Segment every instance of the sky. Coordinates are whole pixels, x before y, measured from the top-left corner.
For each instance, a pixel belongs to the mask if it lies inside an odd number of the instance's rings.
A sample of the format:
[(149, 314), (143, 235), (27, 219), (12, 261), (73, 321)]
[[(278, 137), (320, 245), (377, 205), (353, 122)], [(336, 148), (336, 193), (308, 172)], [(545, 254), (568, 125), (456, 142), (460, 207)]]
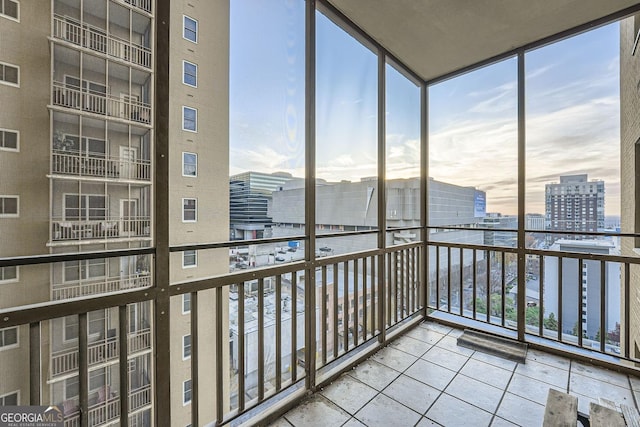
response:
[[(589, 179), (605, 180), (606, 215), (619, 215), (619, 26), (615, 23), (529, 52), (525, 56), (526, 81), (526, 212), (544, 213), (544, 187), (546, 183), (557, 182), (562, 174), (589, 173)], [(265, 172), (285, 171), (304, 177), (304, 81), (304, 2), (300, 0), (235, 0), (231, 3), (230, 174), (249, 170)], [(429, 87), (429, 174), (435, 179), (463, 186), (471, 186), (487, 192), (487, 212), (517, 213), (517, 61), (511, 58)], [(331, 181), (356, 180), (377, 175), (377, 57), (369, 50), (317, 11), (316, 102), (316, 176)], [(390, 66), (386, 66), (386, 112), (387, 178), (413, 177), (419, 174), (420, 89)]]

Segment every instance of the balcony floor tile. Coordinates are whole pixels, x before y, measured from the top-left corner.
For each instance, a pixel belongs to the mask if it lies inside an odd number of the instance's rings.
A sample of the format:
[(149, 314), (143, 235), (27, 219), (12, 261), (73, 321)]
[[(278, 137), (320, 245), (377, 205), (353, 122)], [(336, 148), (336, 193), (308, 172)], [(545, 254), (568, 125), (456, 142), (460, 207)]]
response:
[(420, 340), (411, 337), (407, 335), (405, 335), (393, 341), (389, 346), (405, 352), (417, 357), (420, 357), (426, 353), (432, 346), (432, 345)]
[(446, 393), (452, 396), (492, 413), (496, 410), (504, 393), (503, 390), (462, 375), (457, 375), (445, 390)]
[(383, 389), (399, 376), (401, 373), (375, 361), (369, 360), (359, 365), (355, 370), (348, 374), (368, 385), (379, 391)]
[(626, 375), (613, 371), (576, 361), (571, 364), (571, 374), (578, 374), (582, 375), (628, 389), (630, 388), (630, 383), (628, 378)]
[(422, 415), (414, 411), (388, 397), (383, 394), (380, 394), (354, 415), (356, 418), (366, 425), (374, 427), (378, 426), (385, 427), (392, 425), (403, 426), (414, 426), (420, 419)]
[(397, 371), (402, 372), (408, 368), (418, 359), (417, 357), (391, 347), (386, 347), (375, 354), (371, 359), (374, 360)]
[(414, 379), (406, 375), (402, 375), (383, 390), (384, 394), (412, 409), (419, 413), (424, 414), (440, 395), (441, 391)]
[(531, 360), (527, 360), (525, 364), (517, 364), (516, 373), (548, 383), (562, 389), (566, 389), (568, 382), (569, 372), (565, 370)]
[(468, 360), (468, 357), (438, 346), (433, 346), (427, 353), (422, 356), (422, 359), (426, 360), (454, 371), (460, 370)]
[(569, 387), (569, 391), (572, 392), (595, 399), (604, 398), (612, 401), (619, 405), (622, 404), (633, 405), (633, 396), (630, 389), (621, 387), (602, 381), (597, 380), (580, 374), (574, 373), (572, 369)]
[(456, 374), (456, 372), (432, 363), (420, 359), (409, 368), (405, 373), (407, 375), (417, 380), (443, 391)]
[(524, 426), (541, 426), (543, 422), (545, 408), (544, 406), (527, 399), (515, 395), (510, 393), (506, 393), (496, 414), (497, 415), (511, 422)]
[(640, 379), (586, 364), (569, 358), (545, 353), (539, 350), (529, 350), (525, 365), (458, 346), (456, 340), (461, 330), (427, 322), (419, 325), (337, 380), (280, 418), (274, 426), (279, 427), (320, 425), (325, 426), (342, 425), (352, 427), (386, 425), (449, 426), (488, 426), (505, 427), (517, 425), (541, 425), (548, 392), (551, 388), (578, 396), (578, 410), (588, 415), (590, 402), (603, 398), (613, 401), (618, 405), (625, 403), (634, 407), (634, 392), (640, 398)]
[(324, 389), (321, 394), (349, 413), (354, 414), (379, 393), (377, 390), (348, 375), (344, 375), (330, 385), (331, 386)]
[(543, 363), (554, 367), (562, 369), (569, 370), (571, 362), (570, 359), (560, 356), (543, 352), (539, 350), (533, 349), (529, 349), (527, 352), (526, 362), (533, 361), (540, 363)]
[(518, 396), (526, 398), (542, 405), (546, 405), (548, 391), (552, 388), (565, 393), (567, 392), (567, 388), (557, 387), (549, 384), (517, 373), (515, 373), (512, 378), (508, 386), (507, 391)]
[(460, 372), (461, 373), (467, 376), (483, 382), (490, 385), (501, 388), (505, 388), (511, 378), (513, 371), (508, 370), (471, 358), (465, 365)]
[(425, 416), (443, 426), (464, 426), (468, 427), (477, 426), (488, 426), (492, 418), (492, 414), (463, 401), (443, 393), (426, 414)]
[(295, 426), (321, 427), (340, 426), (344, 424), (351, 416), (341, 409), (332, 402), (320, 394), (315, 394), (305, 401), (299, 406), (288, 412), (285, 416), (286, 420)]

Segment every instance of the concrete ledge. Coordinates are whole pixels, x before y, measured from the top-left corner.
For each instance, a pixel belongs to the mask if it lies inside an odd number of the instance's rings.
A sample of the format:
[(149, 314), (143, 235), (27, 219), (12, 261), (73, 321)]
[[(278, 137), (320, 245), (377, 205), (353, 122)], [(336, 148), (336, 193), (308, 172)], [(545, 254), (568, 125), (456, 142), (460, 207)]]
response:
[(521, 363), (525, 363), (527, 351), (527, 344), (496, 336), (472, 330), (465, 330), (462, 335), (458, 338), (457, 343), (460, 346), (465, 347), (514, 361)]

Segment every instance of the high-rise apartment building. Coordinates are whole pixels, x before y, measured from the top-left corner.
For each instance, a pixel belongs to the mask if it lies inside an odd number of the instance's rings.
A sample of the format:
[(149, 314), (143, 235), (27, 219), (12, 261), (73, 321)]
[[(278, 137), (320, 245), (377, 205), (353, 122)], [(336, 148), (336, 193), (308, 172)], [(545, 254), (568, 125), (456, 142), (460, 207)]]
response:
[(588, 174), (560, 176), (560, 183), (545, 184), (545, 199), (546, 229), (554, 231), (589, 232), (596, 232), (604, 229), (604, 204), (605, 190), (604, 181), (600, 180), (588, 181)]
[[(157, 53), (155, 0), (76, 0), (22, 1), (6, 0), (0, 3), (0, 132), (0, 257), (42, 254), (63, 254), (153, 247), (154, 238), (154, 84)], [(170, 245), (195, 244), (228, 238), (228, 189), (222, 185), (204, 186), (208, 182), (225, 183), (228, 179), (228, 96), (229, 2), (171, 1), (170, 50), (161, 54), (169, 58), (170, 94), (169, 135), (171, 146), (168, 183), (170, 195)], [(81, 425), (80, 368), (85, 362), (88, 369), (87, 424), (96, 425), (111, 424), (120, 418), (119, 382), (121, 370), (127, 369), (129, 425), (152, 425), (153, 421), (153, 306), (148, 302), (127, 304), (124, 323), (117, 308), (90, 312), (86, 319), (73, 315), (49, 321), (42, 332), (40, 401), (59, 405), (65, 416), (65, 425)], [(151, 255), (137, 255), (18, 267), (0, 268), (0, 309), (121, 292), (153, 285)], [(190, 302), (187, 296), (172, 298), (171, 341), (172, 420), (183, 426), (191, 422)], [(28, 356), (29, 328), (17, 327), (0, 329), (0, 396), (3, 404), (28, 404), (33, 385), (19, 368)], [(172, 283), (228, 271), (227, 260), (214, 250), (177, 252), (172, 259)], [(124, 333), (128, 343), (128, 367), (120, 367), (118, 345)], [(201, 352), (214, 342), (214, 327), (199, 334)], [(200, 384), (200, 395), (213, 400), (216, 387)], [(198, 318), (203, 324), (216, 325), (212, 314), (200, 311)], [(215, 300), (212, 291), (198, 295), (205, 306)], [(203, 365), (199, 373), (216, 381), (214, 372)], [(87, 342), (87, 360), (81, 362), (79, 347)], [(210, 408), (202, 404), (199, 412), (211, 419)], [(198, 162), (210, 165), (199, 169)]]

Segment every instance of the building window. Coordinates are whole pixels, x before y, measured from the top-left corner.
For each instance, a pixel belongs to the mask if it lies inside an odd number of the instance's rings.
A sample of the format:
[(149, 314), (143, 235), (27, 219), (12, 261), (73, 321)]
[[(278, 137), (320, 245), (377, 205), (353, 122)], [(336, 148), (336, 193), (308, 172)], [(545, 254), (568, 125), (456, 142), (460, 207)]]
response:
[(191, 356), (191, 335), (186, 335), (182, 337), (183, 341), (183, 360), (189, 359)]
[(0, 150), (15, 151), (19, 151), (19, 140), (17, 131), (8, 130), (4, 129), (0, 129)]
[(187, 152), (183, 152), (183, 176), (192, 177), (197, 177), (197, 154)]
[[(87, 320), (88, 324), (88, 335), (92, 338), (98, 338), (105, 335), (106, 322), (105, 311), (103, 310), (88, 312)], [(79, 323), (79, 317), (75, 315), (63, 317), (64, 326), (63, 331), (63, 337), (64, 341), (69, 341), (78, 339)]]
[(13, 20), (19, 21), (19, 2), (15, 0), (0, 0), (0, 15), (6, 18), (10, 18)]
[(190, 86), (197, 87), (197, 65), (193, 63), (183, 60), (183, 83)]
[(197, 35), (198, 25), (198, 21), (185, 15), (183, 15), (183, 20), (184, 26), (183, 37), (186, 39), (195, 43), (197, 43)]
[(191, 402), (192, 384), (192, 383), (191, 379), (188, 380), (183, 382), (183, 405), (187, 405)]
[(189, 198), (182, 199), (183, 203), (183, 222), (197, 222), (197, 200)]
[(183, 268), (193, 267), (197, 266), (197, 254), (195, 250), (187, 250), (183, 252)]
[(0, 218), (5, 217), (19, 217), (19, 196), (0, 196)]
[(8, 349), (11, 348), (18, 347), (19, 343), (18, 331), (18, 327), (12, 327), (10, 328), (0, 329), (0, 350)]
[(193, 108), (189, 107), (183, 106), (183, 130), (193, 132), (197, 132), (197, 110)]
[(192, 294), (188, 293), (182, 295), (182, 313), (185, 314), (190, 313), (191, 309), (191, 295)]
[(63, 279), (64, 282), (75, 282), (99, 278), (105, 278), (107, 271), (106, 259), (102, 258), (103, 259), (98, 259), (74, 261), (69, 261), (65, 262), (63, 272), (64, 272)]
[(63, 202), (64, 202), (64, 219), (77, 221), (82, 220), (106, 220), (108, 207), (106, 195), (86, 194), (65, 194)]
[(0, 63), (0, 82), (11, 85), (15, 86), (19, 86), (19, 67), (12, 65), (4, 63)]
[(19, 391), (15, 391), (15, 392), (10, 393), (0, 396), (0, 406), (18, 406), (19, 404)]
[(4, 283), (17, 282), (19, 275), (19, 266), (8, 266), (6, 267), (0, 267), (0, 283)]

